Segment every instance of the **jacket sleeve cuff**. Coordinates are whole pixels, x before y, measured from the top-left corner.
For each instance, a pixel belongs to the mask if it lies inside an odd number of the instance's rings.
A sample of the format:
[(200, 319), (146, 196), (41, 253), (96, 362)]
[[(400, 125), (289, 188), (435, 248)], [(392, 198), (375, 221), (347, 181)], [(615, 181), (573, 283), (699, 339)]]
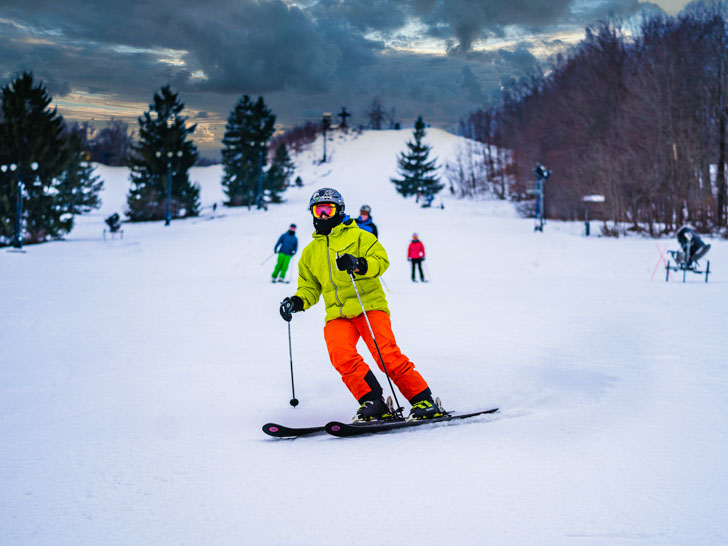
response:
[(356, 274), (359, 276), (364, 276), (368, 278), (376, 278), (380, 276), (382, 272), (382, 269), (377, 259), (366, 260), (366, 267), (364, 271), (360, 268), (359, 269), (360, 273)]

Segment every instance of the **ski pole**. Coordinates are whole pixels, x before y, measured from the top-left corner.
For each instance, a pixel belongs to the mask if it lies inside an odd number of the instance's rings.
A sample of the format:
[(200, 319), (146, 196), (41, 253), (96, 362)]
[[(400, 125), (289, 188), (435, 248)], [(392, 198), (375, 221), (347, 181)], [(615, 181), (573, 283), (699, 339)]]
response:
[(394, 400), (397, 406), (397, 411), (402, 417), (402, 412), (404, 408), (400, 406), (389, 375), (380, 350), (376, 341), (373, 330), (356, 285), (353, 273), (349, 273), (353, 284), (356, 295), (361, 307), (373, 341), (377, 350), (381, 363), (394, 398)]
[(263, 265), (275, 255), (276, 254), (275, 252), (272, 254), (262, 262), (261, 263), (260, 265), (262, 266)]
[(292, 355), (291, 330), (290, 321), (288, 321), (288, 336), (289, 344), (290, 366), (291, 373), (292, 391), (292, 398), (289, 402), (291, 406), (296, 407), (299, 402), (295, 396), (295, 390), (293, 370)]
[(427, 279), (429, 283), (432, 280), (431, 275), (425, 261), (421, 262), (423, 263), (425, 270), (427, 274)]

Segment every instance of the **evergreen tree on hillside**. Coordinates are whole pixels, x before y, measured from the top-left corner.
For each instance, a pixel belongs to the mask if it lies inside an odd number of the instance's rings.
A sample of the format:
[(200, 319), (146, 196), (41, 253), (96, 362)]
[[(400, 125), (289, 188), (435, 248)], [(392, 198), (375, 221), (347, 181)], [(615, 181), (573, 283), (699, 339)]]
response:
[(398, 164), (398, 172), (401, 178), (391, 178), (398, 192), (405, 197), (421, 193), (434, 195), (444, 187), (436, 173), (438, 167), (436, 163), (437, 159), (428, 160), (431, 147), (421, 142), (426, 133), (424, 121), (420, 115), (415, 124), (415, 129), (413, 133), (414, 141), (407, 141), (408, 151), (399, 153)]
[(196, 146), (186, 138), (196, 130), (196, 124), (187, 126), (187, 118), (181, 115), (185, 105), (179, 100), (178, 95), (165, 86), (154, 97), (154, 102), (147, 111), (139, 119), (139, 141), (134, 146), (128, 163), (132, 185), (127, 200), (129, 217), (134, 221), (159, 220), (165, 218), (168, 177), (168, 171), (172, 171), (171, 198), (170, 208), (172, 217), (182, 217), (197, 216), (199, 212), (199, 186), (190, 182), (188, 172), (195, 163), (198, 157)]
[(64, 121), (50, 105), (52, 98), (42, 83), (36, 83), (31, 73), (24, 73), (2, 88), (2, 115), (0, 119), (0, 164), (18, 166), (14, 171), (0, 172), (0, 245), (10, 242), (15, 237), (16, 207), (18, 192), (18, 179), (22, 180), (22, 237), (26, 242), (39, 242), (46, 239), (59, 237), (72, 229), (75, 215), (89, 210), (98, 206), (98, 194), (102, 185), (93, 174), (93, 169), (86, 161), (86, 151), (83, 139), (66, 130)]
[(274, 131), (275, 117), (260, 96), (254, 103), (249, 96), (245, 95), (238, 102), (229, 115), (223, 142), (222, 158), (224, 173), (222, 184), (228, 199), (227, 206), (250, 206), (256, 202), (259, 175), (265, 180), (265, 175), (261, 173), (267, 162), (267, 143)]
[(90, 155), (87, 136), (88, 126), (81, 126), (76, 123), (66, 128), (67, 142), (66, 143), (68, 154), (67, 158), (65, 183), (59, 186), (59, 195), (68, 208), (68, 212), (75, 215), (85, 213), (99, 207), (101, 203), (99, 195), (104, 183), (94, 173), (94, 169), (90, 161)]
[(272, 203), (277, 203), (281, 202), (281, 193), (284, 192), (295, 169), (295, 167), (288, 152), (286, 144), (282, 143), (276, 150), (270, 168), (267, 173), (265, 179), (264, 188), (269, 195)]

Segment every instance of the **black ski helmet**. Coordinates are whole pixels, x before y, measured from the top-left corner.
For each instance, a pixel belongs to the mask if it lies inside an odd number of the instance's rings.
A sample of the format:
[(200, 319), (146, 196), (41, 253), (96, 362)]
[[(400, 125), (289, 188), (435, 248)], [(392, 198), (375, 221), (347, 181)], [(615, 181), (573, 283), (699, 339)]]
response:
[(371, 207), (368, 205), (365, 204), (361, 206), (360, 211), (361, 212), (366, 212), (367, 214), (371, 214)]
[(316, 203), (331, 203), (336, 204), (342, 214), (345, 209), (344, 201), (341, 195), (337, 190), (330, 188), (323, 188), (314, 192), (310, 199), (309, 206), (309, 211)]

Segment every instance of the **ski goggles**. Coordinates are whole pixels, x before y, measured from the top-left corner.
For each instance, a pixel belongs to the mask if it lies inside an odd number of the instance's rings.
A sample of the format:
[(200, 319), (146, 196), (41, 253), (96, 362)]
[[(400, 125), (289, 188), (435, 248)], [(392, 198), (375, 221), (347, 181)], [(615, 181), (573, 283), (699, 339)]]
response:
[(321, 218), (325, 215), (328, 219), (332, 217), (337, 213), (337, 208), (335, 204), (331, 203), (321, 203), (319, 204), (314, 204), (312, 207), (312, 213), (315, 218)]

